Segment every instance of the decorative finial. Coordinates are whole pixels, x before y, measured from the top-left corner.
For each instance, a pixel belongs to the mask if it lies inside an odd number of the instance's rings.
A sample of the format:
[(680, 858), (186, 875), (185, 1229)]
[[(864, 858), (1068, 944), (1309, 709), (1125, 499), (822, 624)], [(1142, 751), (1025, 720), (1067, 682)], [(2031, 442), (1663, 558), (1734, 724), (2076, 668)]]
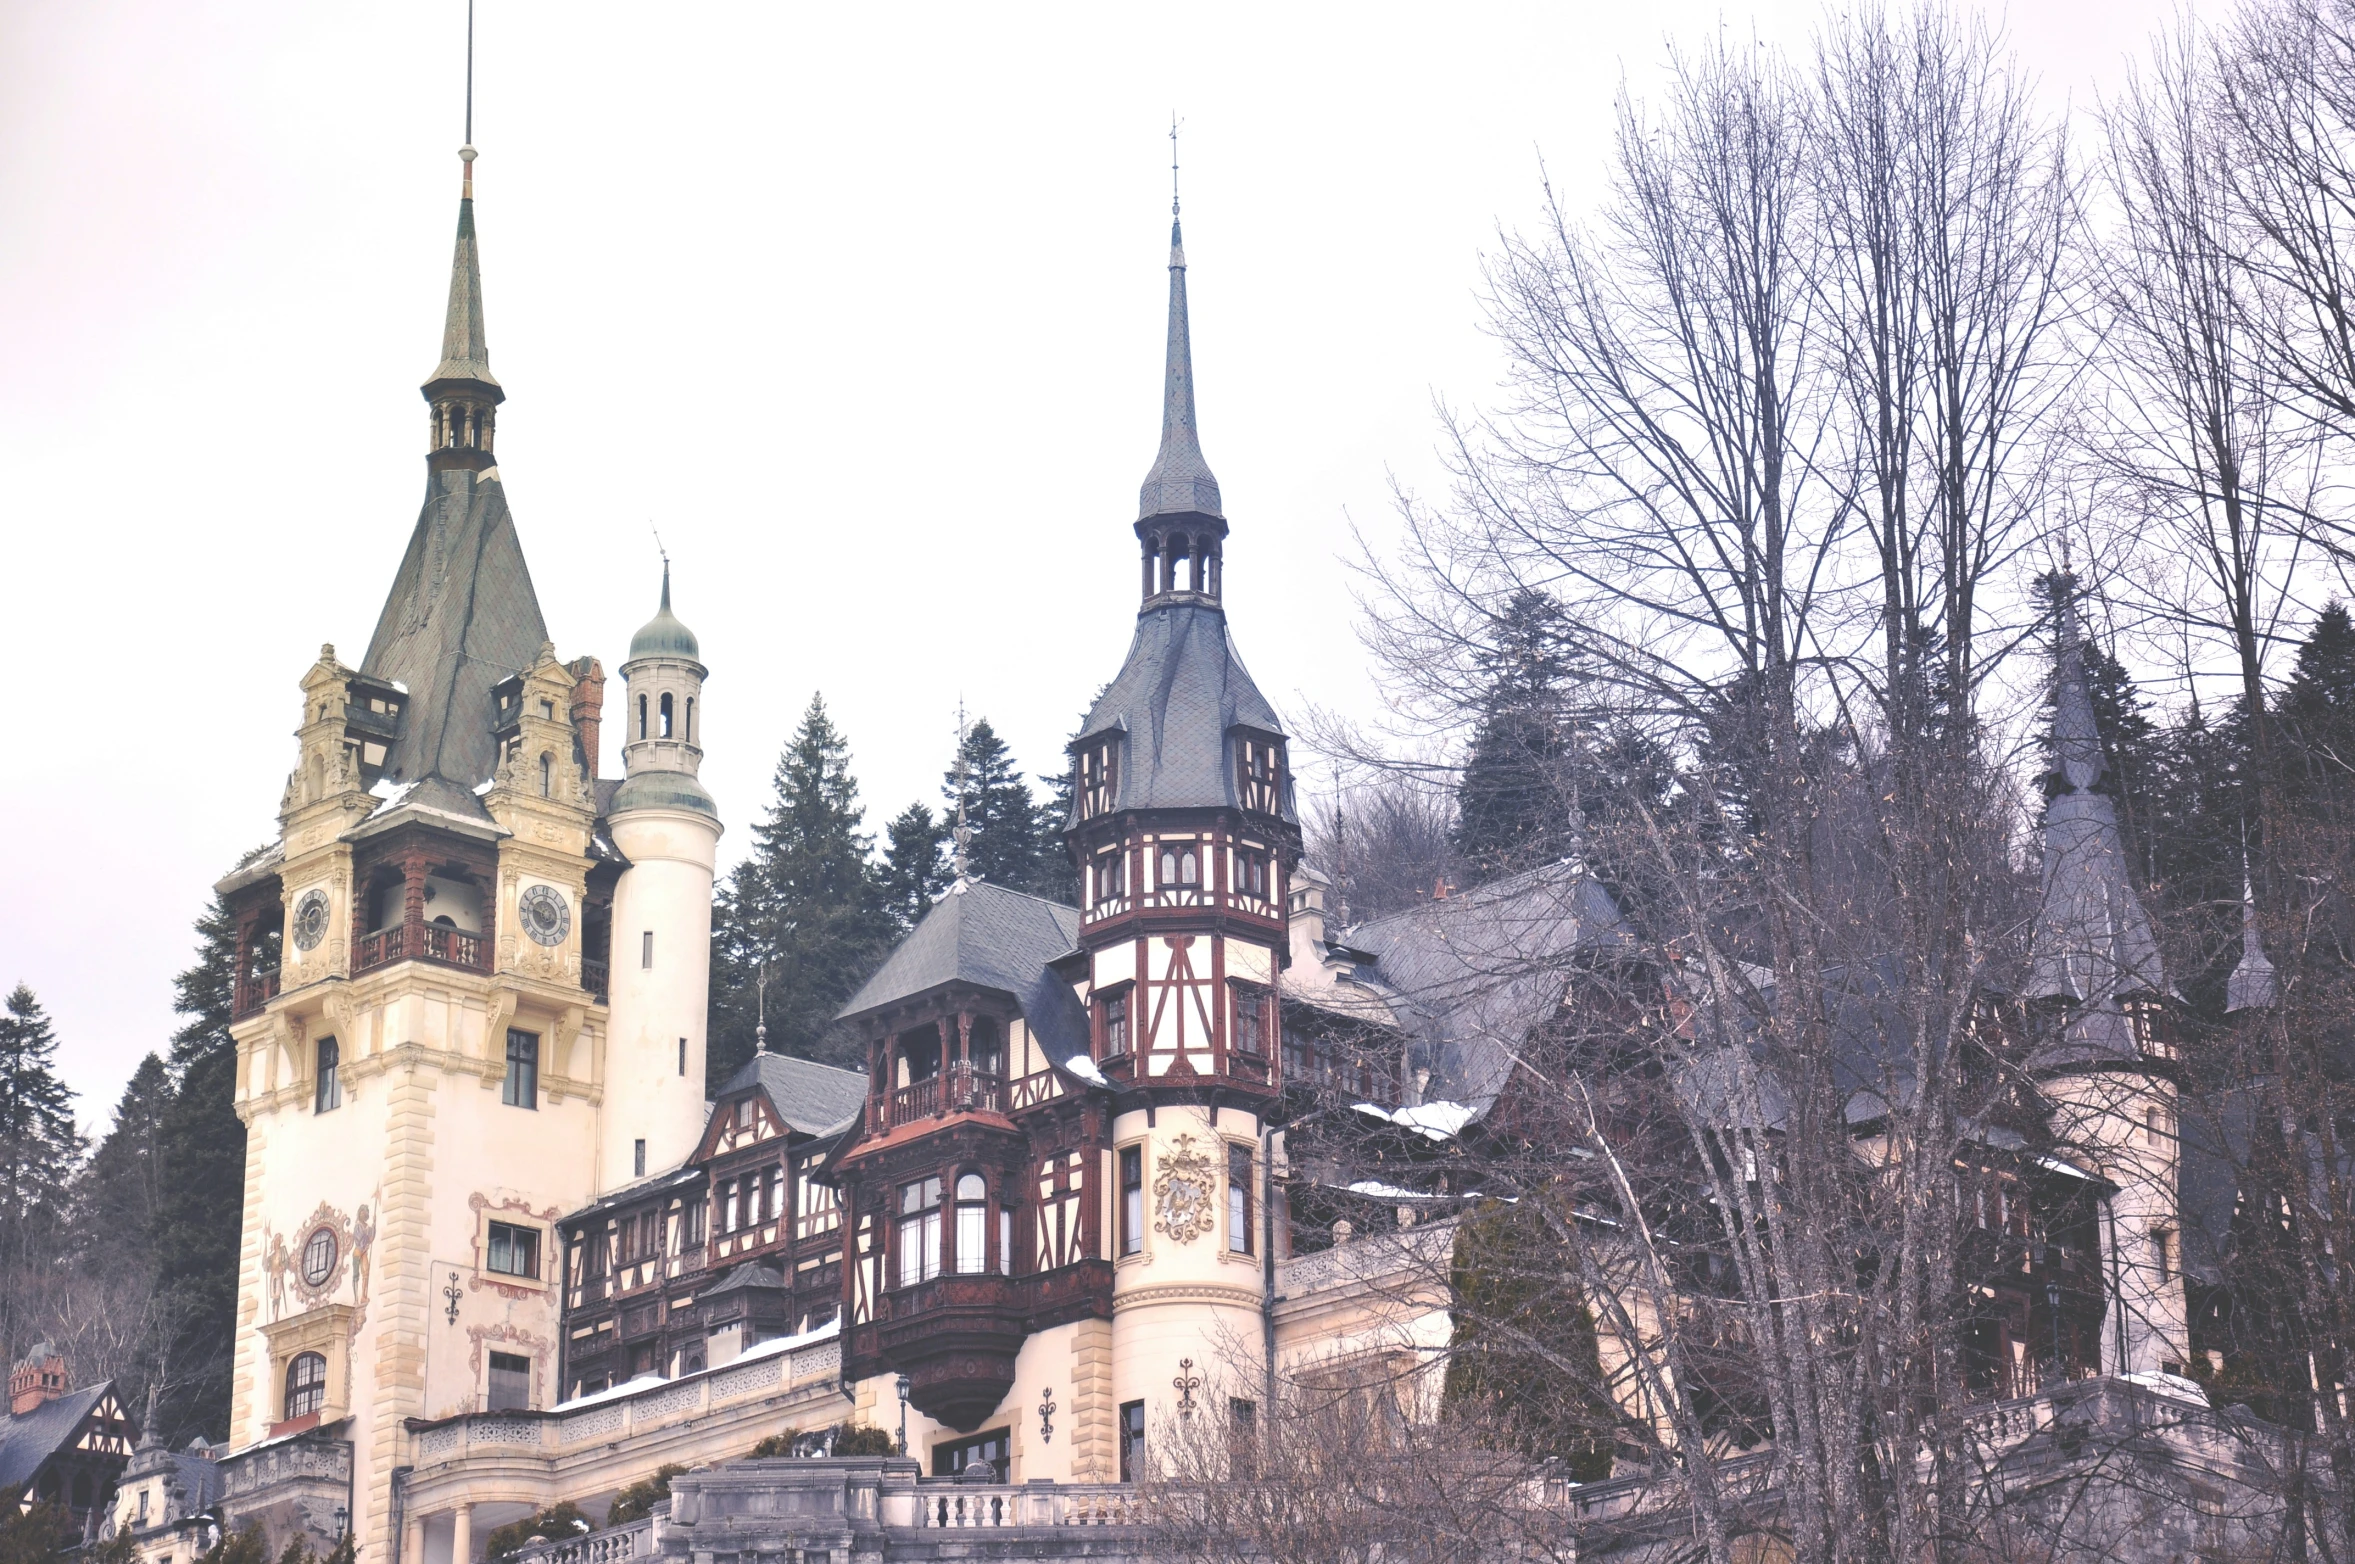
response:
[(973, 833), (967, 818), (968, 769), (967, 746), (968, 732), (964, 705), (960, 697), (957, 722), (958, 743), (956, 761), (957, 803), (956, 822), (952, 830), (952, 893), (963, 894), (971, 881), (969, 849)]
[(660, 539), (659, 530), (650, 519), (649, 526), (657, 546), (658, 554), (662, 562), (662, 585), (661, 608), (665, 611), (670, 610), (670, 563), (666, 549)]
[(1169, 137), (1172, 143), (1172, 219), (1178, 218), (1180, 211), (1179, 182), (1178, 138), (1182, 122), (1173, 110), (1172, 121)]
[(472, 181), (472, 165), (478, 154), (472, 143), (472, 102), (474, 39), (474, 0), (469, 0), (467, 16), (465, 97), (464, 118), (464, 143), (459, 152), (463, 164), (462, 187), (462, 198), (469, 201), (473, 198)]
[(758, 1016), (756, 1026), (756, 1055), (766, 1053), (765, 994), (767, 961), (763, 960), (759, 967), (756, 989)]

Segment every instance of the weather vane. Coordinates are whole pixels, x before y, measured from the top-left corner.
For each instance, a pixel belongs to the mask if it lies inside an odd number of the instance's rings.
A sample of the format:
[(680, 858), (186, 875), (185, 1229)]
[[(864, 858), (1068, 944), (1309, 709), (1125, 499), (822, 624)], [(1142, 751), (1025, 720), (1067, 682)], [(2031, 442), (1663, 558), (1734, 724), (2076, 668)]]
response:
[(1178, 217), (1180, 208), (1179, 188), (1178, 137), (1182, 122), (1173, 110), (1172, 121), (1169, 137), (1172, 143), (1172, 210), (1173, 218)]
[(967, 725), (964, 705), (960, 697), (957, 719), (958, 743), (956, 765), (957, 802), (956, 823), (952, 830), (952, 866), (954, 877), (952, 889), (961, 894), (970, 880), (969, 846), (974, 833), (967, 820), (968, 769), (967, 746)]

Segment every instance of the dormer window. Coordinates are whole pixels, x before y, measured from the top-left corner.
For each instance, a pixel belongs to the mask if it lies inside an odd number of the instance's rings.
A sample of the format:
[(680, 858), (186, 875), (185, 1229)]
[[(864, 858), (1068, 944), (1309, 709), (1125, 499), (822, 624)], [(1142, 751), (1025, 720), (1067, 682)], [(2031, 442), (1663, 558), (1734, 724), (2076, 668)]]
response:
[(1080, 758), (1081, 818), (1094, 818), (1109, 812), (1118, 793), (1118, 738), (1109, 736), (1086, 749)]
[(1239, 739), (1237, 747), (1238, 791), (1242, 806), (1248, 810), (1270, 815), (1280, 813), (1282, 757), (1280, 744), (1263, 738), (1244, 736)]

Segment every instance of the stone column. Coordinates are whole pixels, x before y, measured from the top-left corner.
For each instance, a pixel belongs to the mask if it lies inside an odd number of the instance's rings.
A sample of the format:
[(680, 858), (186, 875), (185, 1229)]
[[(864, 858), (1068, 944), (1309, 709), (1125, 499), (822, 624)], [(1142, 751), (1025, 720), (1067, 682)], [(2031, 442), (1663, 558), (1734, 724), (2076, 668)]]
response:
[(453, 1521), (452, 1564), (471, 1564), (473, 1553), (473, 1541), (471, 1533), (471, 1504), (461, 1504), (453, 1510)]
[(425, 1564), (425, 1522), (424, 1515), (412, 1512), (405, 1523), (400, 1564)]

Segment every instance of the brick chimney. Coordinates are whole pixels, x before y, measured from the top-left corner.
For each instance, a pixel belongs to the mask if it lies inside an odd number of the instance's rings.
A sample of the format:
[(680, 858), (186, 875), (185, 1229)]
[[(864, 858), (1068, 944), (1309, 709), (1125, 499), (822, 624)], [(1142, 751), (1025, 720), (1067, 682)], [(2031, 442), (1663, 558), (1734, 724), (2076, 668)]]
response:
[(51, 1399), (65, 1394), (68, 1388), (68, 1366), (64, 1357), (49, 1343), (45, 1341), (36, 1344), (12, 1370), (9, 1380), (9, 1411), (12, 1416), (20, 1416), (32, 1411)]
[(597, 779), (601, 738), (601, 714), (605, 677), (597, 658), (584, 656), (567, 666), (575, 679), (570, 705), (570, 715), (582, 749), (581, 761), (585, 776), (593, 782)]

